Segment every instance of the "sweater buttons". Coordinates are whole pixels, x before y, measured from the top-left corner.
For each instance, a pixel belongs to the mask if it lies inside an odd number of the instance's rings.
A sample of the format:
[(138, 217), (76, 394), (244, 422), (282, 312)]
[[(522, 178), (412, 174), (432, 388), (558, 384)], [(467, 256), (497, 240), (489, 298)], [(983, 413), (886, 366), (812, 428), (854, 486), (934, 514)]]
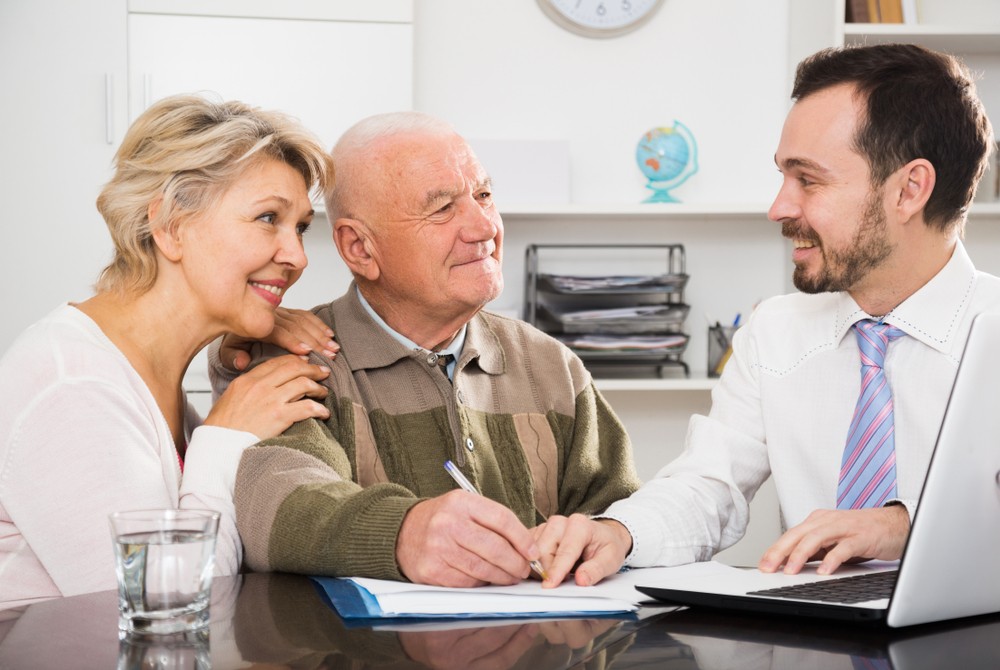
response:
[(474, 449), (474, 443), (471, 437), (467, 437), (466, 442), (466, 447), (471, 453)]
[(438, 354), (431, 352), (433, 353), (429, 353), (426, 359), (428, 365), (436, 365), (438, 358)]

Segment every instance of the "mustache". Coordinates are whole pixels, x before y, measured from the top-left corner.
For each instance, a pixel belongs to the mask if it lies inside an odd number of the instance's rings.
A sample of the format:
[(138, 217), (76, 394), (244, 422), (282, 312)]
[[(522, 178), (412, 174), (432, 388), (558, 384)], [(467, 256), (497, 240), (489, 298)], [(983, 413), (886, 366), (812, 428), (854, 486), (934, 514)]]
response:
[(821, 245), (819, 237), (811, 227), (804, 225), (799, 221), (794, 219), (783, 219), (781, 222), (781, 233), (783, 237), (790, 239), (799, 239), (811, 242), (817, 245)]

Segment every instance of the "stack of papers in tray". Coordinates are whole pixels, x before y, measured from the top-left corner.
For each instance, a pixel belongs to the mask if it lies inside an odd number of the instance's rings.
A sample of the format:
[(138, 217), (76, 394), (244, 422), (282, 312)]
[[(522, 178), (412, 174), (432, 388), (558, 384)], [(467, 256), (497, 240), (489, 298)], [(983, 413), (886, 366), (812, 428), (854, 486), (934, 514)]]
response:
[(580, 321), (590, 321), (644, 318), (654, 318), (666, 314), (671, 310), (671, 305), (646, 305), (617, 308), (595, 309), (561, 313), (561, 317), (565, 322)]
[(684, 303), (665, 304), (641, 305), (625, 307), (570, 311), (559, 313), (543, 307), (544, 312), (559, 322), (563, 331), (569, 333), (589, 333), (594, 332), (624, 334), (636, 334), (668, 331), (681, 326), (690, 307)]
[(677, 568), (650, 568), (621, 572), (592, 587), (579, 587), (569, 581), (553, 589), (543, 589), (539, 581), (529, 580), (510, 586), (487, 586), (475, 588), (448, 588), (365, 578), (347, 578), (313, 577), (343, 619), (396, 618), (481, 618), (514, 617), (592, 617), (635, 612), (646, 597), (634, 588), (636, 584), (656, 583), (656, 575), (663, 571), (673, 571)]
[(687, 275), (681, 274), (630, 276), (576, 276), (543, 274), (539, 277), (551, 284), (552, 288), (560, 292), (572, 293), (645, 292), (674, 292), (683, 289), (687, 279)]
[(557, 338), (571, 348), (582, 350), (600, 352), (624, 352), (639, 351), (647, 353), (671, 353), (684, 350), (688, 340), (688, 336), (681, 334), (668, 334), (664, 335), (647, 336), (639, 335), (632, 336), (584, 335), (562, 335)]

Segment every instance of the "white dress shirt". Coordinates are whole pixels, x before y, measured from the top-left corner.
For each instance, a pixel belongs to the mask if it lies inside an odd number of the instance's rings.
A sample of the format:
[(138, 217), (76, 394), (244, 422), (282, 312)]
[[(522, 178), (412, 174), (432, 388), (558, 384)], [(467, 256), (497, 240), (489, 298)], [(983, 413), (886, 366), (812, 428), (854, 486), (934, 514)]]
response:
[[(709, 416), (692, 416), (683, 453), (629, 498), (613, 504), (601, 517), (619, 520), (633, 535), (633, 549), (625, 563), (635, 566), (672, 565), (706, 559), (742, 538), (748, 523), (748, 504), (762, 483), (773, 474), (778, 496), (783, 530), (801, 523), (812, 510), (835, 508), (838, 479), (845, 442), (861, 384), (859, 351), (850, 327), (859, 320), (870, 318), (846, 292), (809, 295), (796, 293), (763, 301), (733, 339), (734, 351), (714, 392)], [(907, 506), (912, 518), (973, 317), (983, 311), (1000, 309), (1000, 279), (976, 270), (960, 242), (949, 262), (935, 277), (883, 318), (907, 334), (890, 344), (884, 365), (893, 395), (898, 500)]]

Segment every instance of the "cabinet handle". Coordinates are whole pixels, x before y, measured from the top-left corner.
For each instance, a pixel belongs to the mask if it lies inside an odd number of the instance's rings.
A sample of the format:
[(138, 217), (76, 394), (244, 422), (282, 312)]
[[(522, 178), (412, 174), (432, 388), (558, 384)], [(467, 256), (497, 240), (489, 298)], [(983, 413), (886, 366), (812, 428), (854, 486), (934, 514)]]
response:
[(151, 103), (152, 89), (151, 74), (147, 73), (143, 75), (143, 112), (149, 107)]
[(113, 76), (110, 72), (105, 74), (105, 94), (106, 116), (105, 120), (106, 124), (106, 142), (111, 146), (114, 142), (114, 110), (113, 105), (114, 101), (113, 80)]

